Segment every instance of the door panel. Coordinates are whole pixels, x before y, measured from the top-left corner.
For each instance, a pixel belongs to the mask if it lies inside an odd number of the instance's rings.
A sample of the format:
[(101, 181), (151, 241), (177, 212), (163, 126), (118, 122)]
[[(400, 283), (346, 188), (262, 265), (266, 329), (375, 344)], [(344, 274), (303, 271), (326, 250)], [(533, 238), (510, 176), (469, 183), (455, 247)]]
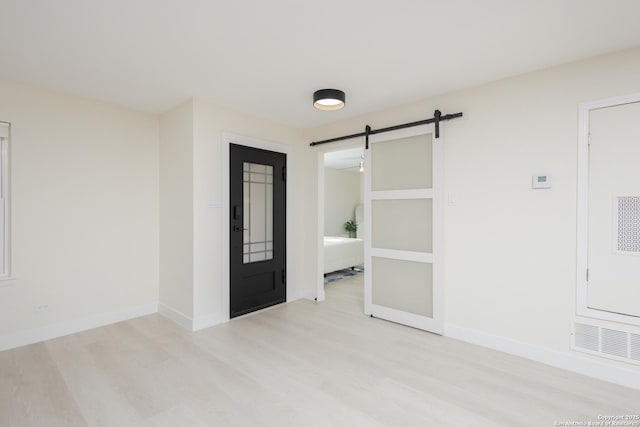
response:
[[(432, 297), (433, 293), (432, 278), (432, 265), (427, 263), (377, 257), (373, 257), (372, 264), (373, 286), (373, 304), (432, 318), (433, 314), (433, 308)], [(394, 286), (387, 286), (390, 282)]]
[(587, 306), (594, 309), (640, 317), (640, 232), (640, 169), (637, 164), (640, 157), (640, 102), (626, 104), (592, 110), (589, 119), (590, 143), (589, 147), (588, 268)]
[(365, 217), (370, 218), (367, 222), (367, 235), (372, 237), (365, 242), (365, 312), (374, 316), (441, 334), (443, 327), (441, 311), (441, 250), (440, 233), (442, 229), (440, 209), (441, 205), (442, 159), (441, 141), (432, 139), (433, 127), (425, 127), (391, 133), (370, 142), (370, 148), (365, 154)]
[(432, 199), (415, 199), (401, 200), (372, 200), (372, 247), (432, 253)]
[(230, 144), (230, 318), (286, 301), (286, 238), (285, 223), (286, 187), (285, 176), (286, 154), (279, 153), (243, 146)]
[(377, 142), (376, 149), (371, 151), (371, 166), (375, 173), (371, 177), (373, 191), (416, 189), (432, 187), (432, 170), (430, 166), (432, 162), (432, 141), (430, 136), (422, 138), (409, 137)]

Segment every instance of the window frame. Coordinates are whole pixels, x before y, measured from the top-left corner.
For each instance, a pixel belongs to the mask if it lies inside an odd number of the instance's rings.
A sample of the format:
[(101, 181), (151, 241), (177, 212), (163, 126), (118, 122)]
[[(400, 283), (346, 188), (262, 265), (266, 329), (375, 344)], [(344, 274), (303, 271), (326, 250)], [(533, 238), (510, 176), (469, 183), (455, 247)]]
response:
[(6, 132), (0, 133), (0, 198), (3, 202), (0, 208), (4, 211), (3, 220), (0, 220), (0, 225), (3, 231), (2, 236), (0, 236), (0, 256), (3, 261), (0, 267), (0, 286), (5, 286), (9, 285), (8, 281), (15, 280), (11, 275), (11, 245), (10, 226), (11, 220), (10, 215), (11, 211), (10, 207), (11, 201), (10, 168), (10, 154), (11, 126), (10, 122), (0, 121), (0, 127), (6, 128)]

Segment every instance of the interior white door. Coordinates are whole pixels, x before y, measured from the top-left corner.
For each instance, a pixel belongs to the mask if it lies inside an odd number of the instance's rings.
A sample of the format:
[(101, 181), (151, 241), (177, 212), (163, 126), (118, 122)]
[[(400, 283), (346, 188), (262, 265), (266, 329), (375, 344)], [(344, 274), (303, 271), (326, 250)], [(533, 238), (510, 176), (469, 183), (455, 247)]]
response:
[(640, 102), (635, 102), (591, 110), (589, 114), (589, 133), (590, 137), (589, 152), (588, 222), (588, 256), (587, 306), (592, 309), (633, 316), (640, 317), (640, 166)]
[(369, 150), (365, 150), (365, 219), (367, 237), (365, 244), (365, 313), (377, 317), (440, 334), (443, 332), (442, 309), (442, 184), (443, 164), (442, 139), (434, 139), (432, 125), (419, 127), (372, 136)]

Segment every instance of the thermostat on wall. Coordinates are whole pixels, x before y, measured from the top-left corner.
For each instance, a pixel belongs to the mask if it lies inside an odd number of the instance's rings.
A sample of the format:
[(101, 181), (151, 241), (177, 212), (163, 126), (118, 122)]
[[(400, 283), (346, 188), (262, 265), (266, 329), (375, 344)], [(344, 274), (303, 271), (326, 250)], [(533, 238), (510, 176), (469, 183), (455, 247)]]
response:
[(532, 188), (535, 189), (547, 189), (552, 187), (552, 183), (551, 176), (547, 175), (533, 175), (532, 180)]

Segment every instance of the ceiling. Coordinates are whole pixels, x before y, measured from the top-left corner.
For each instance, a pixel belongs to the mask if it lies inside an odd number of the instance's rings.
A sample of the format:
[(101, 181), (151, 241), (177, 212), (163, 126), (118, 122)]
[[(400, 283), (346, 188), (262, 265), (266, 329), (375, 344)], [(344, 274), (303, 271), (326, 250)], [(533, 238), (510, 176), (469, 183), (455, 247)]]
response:
[(364, 147), (356, 148), (338, 151), (328, 152), (324, 154), (324, 166), (329, 168), (348, 171), (359, 172), (359, 168), (360, 162), (364, 153)]
[[(154, 113), (161, 113), (192, 97), (299, 128), (311, 127), (419, 100), (431, 96), (541, 68), (640, 45), (640, 1), (636, 0), (396, 0), (392, 1), (326, 0), (315, 2), (295, 0), (108, 0), (1, 0), (0, 5), (0, 78), (29, 83)], [(320, 88), (339, 88), (347, 93), (347, 106), (339, 112), (318, 111), (312, 107), (311, 94)]]

